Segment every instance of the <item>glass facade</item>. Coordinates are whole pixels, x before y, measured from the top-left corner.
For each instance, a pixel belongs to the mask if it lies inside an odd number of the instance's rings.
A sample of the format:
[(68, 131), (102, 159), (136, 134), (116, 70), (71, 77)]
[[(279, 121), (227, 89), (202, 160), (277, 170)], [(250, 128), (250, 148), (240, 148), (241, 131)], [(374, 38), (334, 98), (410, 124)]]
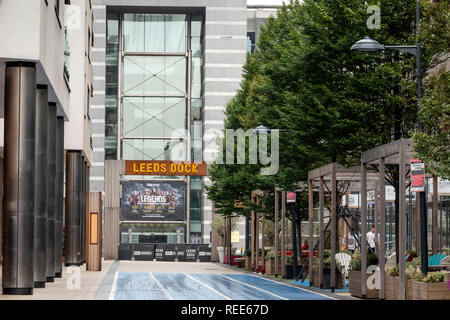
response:
[[(105, 160), (169, 160), (173, 161), (188, 160), (202, 161), (202, 112), (203, 102), (202, 77), (203, 55), (202, 41), (203, 35), (203, 17), (186, 14), (122, 13), (107, 13), (106, 53), (106, 69)], [(190, 240), (196, 243), (201, 236), (202, 207), (201, 202), (202, 186), (200, 177), (182, 177), (186, 182), (190, 181), (190, 187), (187, 191), (190, 199)], [(155, 239), (149, 236), (155, 232), (146, 229), (143, 224), (127, 223), (127, 231), (121, 227), (120, 235), (121, 241), (140, 241), (137, 233), (133, 231), (129, 239), (128, 230), (141, 230), (140, 234), (144, 240)], [(166, 234), (168, 243), (177, 243), (181, 233), (185, 240), (184, 229), (167, 231), (168, 226), (162, 224), (159, 236)], [(168, 177), (149, 177), (149, 180), (163, 180)]]

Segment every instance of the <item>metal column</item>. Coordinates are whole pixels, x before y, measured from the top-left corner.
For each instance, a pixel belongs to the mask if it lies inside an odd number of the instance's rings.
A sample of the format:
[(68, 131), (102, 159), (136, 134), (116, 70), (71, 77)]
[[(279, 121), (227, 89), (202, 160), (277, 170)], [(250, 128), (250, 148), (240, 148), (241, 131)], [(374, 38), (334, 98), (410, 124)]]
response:
[(282, 225), (282, 229), (281, 234), (282, 232), (281, 239), (281, 254), (282, 274), (282, 278), (285, 278), (286, 274), (285, 273), (285, 262), (286, 236), (285, 238), (286, 230), (286, 195), (285, 191), (282, 191), (281, 204), (282, 202), (282, 219), (281, 217)]
[(86, 166), (85, 164), (84, 157), (82, 157), (81, 160), (81, 169), (79, 174), (81, 175), (81, 181), (80, 204), (80, 244), (81, 262), (81, 266), (85, 261), (85, 240), (84, 242), (85, 236), (85, 216), (86, 212), (85, 199), (85, 190), (86, 192), (85, 183), (86, 178), (85, 173)]
[(336, 163), (333, 163), (332, 166), (331, 199), (331, 208), (332, 212), (331, 219), (331, 227), (332, 225), (331, 234), (331, 273), (330, 282), (331, 292), (334, 292), (336, 285), (336, 260), (335, 260), (337, 241), (337, 213), (338, 215), (337, 208), (337, 194), (336, 167)]
[(3, 294), (32, 294), (34, 285), (33, 272), (34, 222), (35, 140), (36, 112), (36, 70), (35, 63), (29, 62), (7, 62), (5, 72), (5, 100), (4, 111), (5, 123), (4, 132), (9, 133), (4, 138), (4, 183), (3, 206), (3, 251), (2, 280)]
[(65, 242), (64, 246), (65, 254), (65, 266), (75, 265), (79, 266), (81, 263), (81, 250), (80, 227), (81, 185), (81, 164), (82, 160), (80, 151), (68, 151), (66, 154), (66, 190), (65, 213)]
[(57, 107), (55, 102), (49, 102), (48, 105), (47, 142), (47, 207), (46, 232), (46, 282), (54, 282), (55, 272), (55, 221), (56, 199), (56, 187), (55, 189), (56, 181), (56, 127)]
[(48, 104), (48, 89), (47, 85), (38, 85), (36, 93), (36, 123), (35, 176), (35, 196), (34, 219), (34, 288), (44, 288), (46, 280), (46, 227), (47, 205), (47, 157), (48, 115), (49, 111)]
[(56, 191), (55, 226), (55, 278), (62, 278), (62, 248), (63, 244), (62, 239), (63, 235), (63, 223), (64, 201), (64, 117), (57, 117), (56, 136), (56, 183), (55, 185)]

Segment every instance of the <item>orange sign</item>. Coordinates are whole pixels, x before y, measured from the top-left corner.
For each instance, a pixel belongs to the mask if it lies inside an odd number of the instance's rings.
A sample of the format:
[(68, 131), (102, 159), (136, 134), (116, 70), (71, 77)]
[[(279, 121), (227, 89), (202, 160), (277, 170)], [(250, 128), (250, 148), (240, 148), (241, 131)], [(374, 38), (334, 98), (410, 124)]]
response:
[(196, 162), (186, 161), (182, 162), (164, 161), (151, 161), (125, 160), (125, 175), (157, 175), (166, 176), (164, 175), (173, 176), (207, 176), (207, 167), (206, 162)]

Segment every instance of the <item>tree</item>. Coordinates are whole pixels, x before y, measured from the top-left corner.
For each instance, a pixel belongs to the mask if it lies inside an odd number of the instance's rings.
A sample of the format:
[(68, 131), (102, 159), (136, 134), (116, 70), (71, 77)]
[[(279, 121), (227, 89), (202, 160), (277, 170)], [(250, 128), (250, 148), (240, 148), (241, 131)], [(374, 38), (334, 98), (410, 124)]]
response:
[(441, 1), (437, 4), (423, 2), (423, 17), (421, 25), (421, 39), (427, 51), (428, 67), (427, 73), (428, 77), (424, 84), (424, 97), (421, 103), (421, 108), (419, 114), (424, 125), (424, 131), (414, 133), (415, 148), (420, 159), (425, 162), (428, 171), (445, 179), (450, 179), (450, 89), (449, 47), (450, 41), (450, 30), (448, 26), (450, 19), (450, 10), (448, 1)]
[[(368, 17), (365, 4), (358, 0), (306, 0), (302, 3), (295, 1), (281, 7), (276, 17), (269, 18), (262, 28), (255, 53), (247, 57), (241, 88), (226, 109), (225, 128), (248, 130), (262, 124), (273, 129), (283, 129), (280, 135), (280, 168), (276, 175), (268, 177), (259, 175), (260, 165), (213, 165), (209, 171), (213, 185), (207, 188), (209, 198), (216, 202), (219, 213), (234, 212), (233, 201), (242, 197), (250, 207), (250, 190), (259, 189), (266, 191), (266, 199), (262, 203), (273, 204), (273, 191), (275, 186), (288, 190), (297, 190), (299, 181), (306, 181), (309, 170), (330, 162), (338, 162), (347, 166), (359, 164), (361, 152), (378, 145), (409, 136), (416, 123), (415, 62), (409, 55), (387, 51), (381, 54), (351, 53), (350, 46), (367, 35), (385, 44), (409, 44), (415, 41), (415, 2), (408, 0), (381, 0), (376, 3), (382, 8), (382, 22), (380, 30), (368, 30), (366, 24)], [(297, 205), (297, 217), (305, 217), (303, 213), (307, 208), (307, 200)], [(271, 206), (267, 205), (263, 209), (268, 217)], [(398, 181), (392, 178), (392, 182), (398, 193)], [(394, 166), (390, 170), (395, 173), (398, 169)], [(306, 197), (297, 195), (299, 199)]]

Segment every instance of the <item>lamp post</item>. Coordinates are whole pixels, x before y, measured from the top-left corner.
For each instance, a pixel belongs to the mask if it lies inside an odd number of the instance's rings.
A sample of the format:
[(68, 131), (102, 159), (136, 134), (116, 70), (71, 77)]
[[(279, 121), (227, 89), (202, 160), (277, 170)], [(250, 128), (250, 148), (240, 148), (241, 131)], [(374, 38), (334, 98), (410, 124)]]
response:
[[(417, 41), (416, 45), (384, 45), (368, 37), (367, 37), (357, 42), (351, 47), (351, 51), (374, 52), (383, 51), (387, 49), (390, 50), (403, 51), (416, 56), (417, 80), (417, 89), (418, 111), (420, 110), (420, 100), (423, 96), (422, 83), (422, 56), (421, 43)], [(425, 192), (419, 192), (420, 214), (420, 222), (421, 256), (421, 270), (424, 275), (428, 273), (428, 254), (427, 231), (427, 222), (426, 201)], [(418, 130), (423, 131), (423, 123), (418, 115), (417, 120)], [(418, 20), (418, 9), (417, 11), (417, 22)], [(403, 190), (399, 191), (403, 193)]]

